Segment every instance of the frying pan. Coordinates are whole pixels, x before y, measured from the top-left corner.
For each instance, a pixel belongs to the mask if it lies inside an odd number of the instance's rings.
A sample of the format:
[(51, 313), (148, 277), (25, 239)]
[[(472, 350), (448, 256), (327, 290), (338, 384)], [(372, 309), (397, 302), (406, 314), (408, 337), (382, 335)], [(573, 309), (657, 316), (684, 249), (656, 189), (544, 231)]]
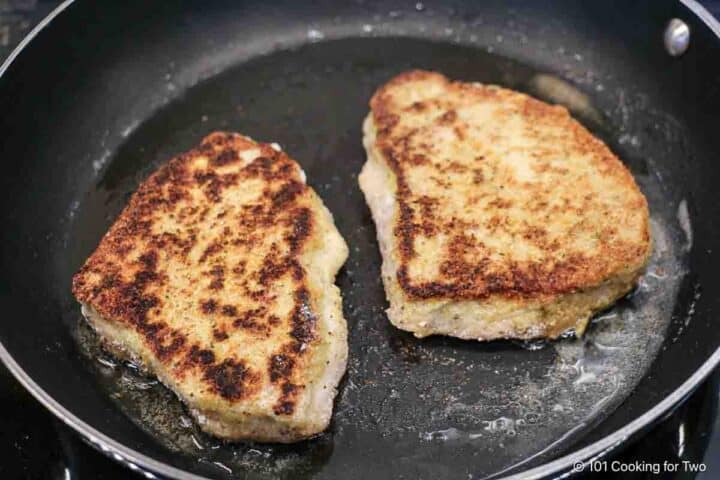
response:
[[(533, 478), (571, 473), (574, 465), (612, 453), (640, 434), (684, 399), (720, 360), (720, 329), (714, 324), (720, 311), (718, 201), (720, 137), (720, 26), (693, 0), (574, 2), (329, 1), (65, 2), (34, 30), (2, 67), (0, 93), (3, 169), (1, 180), (2, 244), (0, 358), (37, 399), (100, 450), (146, 475), (185, 478), (476, 478), (510, 476)], [(653, 259), (637, 290), (597, 317), (584, 339), (568, 338), (551, 343), (465, 342), (448, 338), (417, 339), (388, 325), (374, 227), (355, 181), (364, 159), (360, 127), (372, 90), (398, 72), (417, 67), (437, 70), (457, 79), (505, 85), (566, 106), (626, 162), (649, 200), (655, 241)], [(350, 361), (328, 433), (295, 445), (224, 444), (198, 432), (177, 400), (159, 384), (105, 355), (83, 322), (70, 292), (70, 279), (141, 180), (164, 160), (197, 144), (205, 134), (215, 130), (238, 130), (259, 140), (279, 142), (307, 171), (309, 181), (328, 205), (352, 252), (338, 279), (350, 332)], [(677, 36), (662, 39), (672, 18)], [(683, 50), (683, 25), (689, 28), (689, 47)]]

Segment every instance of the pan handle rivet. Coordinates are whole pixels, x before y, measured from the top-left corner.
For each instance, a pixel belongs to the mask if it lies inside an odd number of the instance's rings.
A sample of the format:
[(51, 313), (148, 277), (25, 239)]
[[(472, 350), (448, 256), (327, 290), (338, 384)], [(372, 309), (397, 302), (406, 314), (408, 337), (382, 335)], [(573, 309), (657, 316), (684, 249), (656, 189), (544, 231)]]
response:
[(673, 18), (669, 22), (665, 30), (663, 38), (665, 47), (668, 53), (672, 56), (680, 56), (688, 49), (690, 38), (690, 28), (685, 22), (677, 18)]

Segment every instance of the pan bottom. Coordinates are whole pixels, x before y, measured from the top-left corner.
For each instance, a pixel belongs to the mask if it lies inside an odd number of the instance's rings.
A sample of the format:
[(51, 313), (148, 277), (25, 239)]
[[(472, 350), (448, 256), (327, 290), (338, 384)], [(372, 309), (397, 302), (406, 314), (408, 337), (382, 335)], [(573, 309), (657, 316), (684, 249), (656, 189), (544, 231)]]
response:
[[(90, 251), (142, 179), (160, 163), (195, 144), (211, 130), (236, 130), (264, 142), (278, 142), (307, 171), (308, 179), (334, 215), (338, 228), (350, 246), (350, 257), (338, 278), (350, 334), (350, 362), (338, 397), (331, 430), (317, 438), (295, 445), (226, 444), (201, 433), (169, 390), (106, 356), (76, 310), (66, 314), (75, 320), (80, 348), (104, 389), (129, 418), (167, 448), (216, 467), (219, 474), (245, 472), (259, 478), (297, 478), (302, 476), (363, 478), (371, 475), (392, 478), (401, 475), (420, 478), (486, 476), (534, 465), (565, 450), (611, 413), (630, 393), (643, 376), (663, 343), (680, 286), (687, 272), (686, 259), (691, 236), (686, 203), (669, 197), (655, 166), (637, 152), (625, 158), (622, 146), (633, 140), (595, 107), (588, 96), (550, 73), (474, 48), (422, 40), (365, 38), (320, 42), (255, 58), (199, 84), (136, 126), (115, 154), (96, 164), (100, 180), (75, 211), (72, 236), (79, 245), (73, 252)], [(435, 69), (455, 79), (499, 84), (564, 104), (626, 160), (650, 204), (655, 245), (649, 268), (635, 292), (596, 318), (583, 339), (568, 338), (549, 344), (504, 342), (476, 343), (447, 338), (417, 339), (392, 327), (385, 317), (386, 302), (380, 278), (380, 260), (373, 223), (357, 184), (357, 174), (365, 160), (361, 139), (361, 122), (367, 112), (367, 101), (376, 87), (394, 75), (409, 68)], [(81, 258), (70, 258), (68, 264), (79, 264)]]

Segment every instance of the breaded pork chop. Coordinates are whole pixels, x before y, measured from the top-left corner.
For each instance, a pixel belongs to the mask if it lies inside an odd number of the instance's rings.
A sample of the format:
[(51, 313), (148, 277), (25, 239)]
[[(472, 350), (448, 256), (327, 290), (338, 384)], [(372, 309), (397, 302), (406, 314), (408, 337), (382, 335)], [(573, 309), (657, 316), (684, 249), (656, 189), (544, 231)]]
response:
[(450, 81), (440, 74), (415, 70), (395, 77), (375, 93), (364, 126), (364, 143), (368, 158), (358, 179), (372, 213), (383, 258), (382, 275), (389, 303), (388, 316), (393, 324), (420, 337), (437, 334), (476, 339), (556, 337), (568, 329), (582, 334), (591, 315), (632, 290), (651, 252), (648, 204), (624, 164), (600, 141), (574, 120), (563, 107), (550, 105), (520, 93), (494, 86)]
[(152, 174), (141, 186), (73, 280), (73, 293), (82, 304), (83, 313), (111, 351), (139, 362), (178, 395), (204, 430), (223, 439), (292, 442), (320, 433), (329, 423), (337, 385), (345, 370), (347, 357), (347, 332), (338, 288), (333, 284), (336, 273), (347, 257), (348, 249), (319, 197), (306, 183), (301, 167), (284, 153), (238, 134), (212, 133), (198, 147), (169, 161)]

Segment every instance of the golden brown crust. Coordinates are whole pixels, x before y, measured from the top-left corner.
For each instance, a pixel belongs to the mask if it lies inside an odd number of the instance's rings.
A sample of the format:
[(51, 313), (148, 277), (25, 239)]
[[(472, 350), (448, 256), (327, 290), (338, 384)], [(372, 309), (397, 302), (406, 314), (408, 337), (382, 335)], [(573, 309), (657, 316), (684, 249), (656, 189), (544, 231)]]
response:
[(197, 383), (200, 397), (216, 395), (227, 404), (252, 402), (260, 392), (275, 389), (274, 414), (293, 415), (298, 396), (305, 388), (303, 369), (316, 344), (318, 304), (312, 295), (301, 256), (316, 226), (319, 200), (305, 183), (298, 165), (284, 153), (237, 134), (214, 133), (205, 138), (200, 146), (165, 163), (142, 184), (97, 248), (73, 279), (73, 292), (77, 299), (95, 309), (105, 320), (133, 328), (176, 383), (188, 381)]
[(414, 70), (399, 75), (380, 88), (371, 99), (371, 114), (375, 131), (374, 149), (394, 174), (397, 211), (393, 229), (398, 257), (397, 282), (408, 297), (415, 299), (479, 300), (495, 295), (511, 298), (538, 298), (582, 290), (603, 283), (613, 276), (642, 268), (651, 252), (647, 202), (623, 163), (602, 143), (571, 117), (565, 108), (547, 104), (520, 93), (498, 87), (450, 81), (438, 73)]

